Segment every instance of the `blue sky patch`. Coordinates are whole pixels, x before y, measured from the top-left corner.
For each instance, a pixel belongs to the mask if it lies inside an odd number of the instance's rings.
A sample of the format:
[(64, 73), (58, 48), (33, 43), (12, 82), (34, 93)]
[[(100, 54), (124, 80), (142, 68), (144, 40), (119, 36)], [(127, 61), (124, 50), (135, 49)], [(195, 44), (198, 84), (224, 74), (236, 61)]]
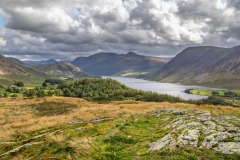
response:
[(0, 16), (0, 27), (3, 27), (5, 24), (5, 19), (4, 18)]

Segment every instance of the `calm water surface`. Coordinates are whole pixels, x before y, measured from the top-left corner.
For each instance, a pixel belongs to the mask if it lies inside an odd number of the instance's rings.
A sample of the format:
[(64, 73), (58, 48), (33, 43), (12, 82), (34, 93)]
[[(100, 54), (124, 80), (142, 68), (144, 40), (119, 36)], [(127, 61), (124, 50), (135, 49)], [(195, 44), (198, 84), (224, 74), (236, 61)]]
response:
[(187, 89), (214, 89), (202, 86), (193, 86), (183, 85), (168, 83), (162, 83), (150, 81), (140, 79), (121, 77), (103, 77), (106, 78), (110, 78), (118, 81), (122, 83), (131, 88), (147, 91), (152, 91), (157, 92), (162, 94), (166, 94), (174, 96), (178, 96), (186, 100), (200, 100), (206, 98), (208, 97), (206, 96), (194, 95), (185, 93), (184, 91)]

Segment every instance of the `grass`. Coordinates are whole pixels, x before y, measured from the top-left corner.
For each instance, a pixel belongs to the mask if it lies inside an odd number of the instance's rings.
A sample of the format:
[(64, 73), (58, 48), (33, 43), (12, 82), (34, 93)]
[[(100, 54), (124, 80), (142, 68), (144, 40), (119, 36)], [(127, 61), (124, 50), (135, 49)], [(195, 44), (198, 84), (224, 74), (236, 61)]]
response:
[(49, 116), (60, 115), (67, 114), (75, 108), (78, 106), (76, 104), (72, 104), (64, 102), (48, 101), (47, 101), (40, 103), (36, 104), (32, 104), (27, 107), (29, 107), (33, 108), (37, 111), (34, 113), (38, 116)]
[[(193, 94), (205, 96), (212, 96), (212, 92), (214, 92), (212, 90), (198, 89), (193, 89), (189, 92), (191, 92), (191, 94)], [(224, 96), (224, 91), (217, 91), (219, 95), (220, 96)]]
[[(42, 83), (33, 83), (29, 84), (26, 84), (25, 87), (27, 89), (33, 89), (37, 87), (42, 87)], [(47, 83), (47, 85), (48, 87), (56, 89), (58, 86), (57, 84), (52, 85), (49, 83)]]
[[(236, 108), (228, 106), (198, 105), (179, 103), (169, 103), (165, 102), (161, 103), (151, 102), (125, 101), (118, 102), (120, 101), (105, 103), (96, 103), (77, 98), (59, 97), (33, 98), (27, 98), (17, 97), (15, 98), (2, 98), (0, 102), (0, 120), (1, 124), (0, 131), (0, 141), (6, 141), (11, 139), (14, 135), (36, 130), (43, 129), (60, 125), (64, 124), (68, 122), (82, 120), (87, 120), (92, 119), (98, 117), (108, 117), (125, 116), (138, 114), (143, 113), (160, 108), (166, 107), (173, 108), (177, 108), (198, 109), (198, 110), (211, 112), (215, 114), (234, 115), (240, 118), (240, 108)], [(72, 107), (58, 111), (59, 107), (61, 109), (64, 105)], [(55, 107), (50, 105), (60, 105)], [(39, 108), (40, 112), (35, 109)], [(36, 107), (40, 105), (40, 108)], [(48, 108), (49, 103), (50, 107)]]
[[(147, 160), (151, 159), (172, 160), (196, 160), (203, 159), (216, 160), (221, 159), (236, 160), (240, 159), (240, 155), (235, 154), (227, 155), (204, 148), (202, 149), (197, 149), (185, 147), (179, 147), (175, 149), (165, 149), (158, 151), (148, 152), (149, 144), (150, 143), (159, 139), (159, 137), (162, 137), (169, 131), (161, 126), (167, 122), (161, 119), (165, 118), (150, 114), (138, 114), (137, 110), (134, 110), (136, 114), (131, 114), (115, 116), (110, 120), (99, 122), (94, 122), (90, 121), (77, 123), (72, 125), (61, 125), (55, 128), (50, 128), (48, 131), (44, 130), (29, 132), (27, 134), (14, 138), (22, 141), (46, 132), (51, 133), (36, 140), (32, 140), (33, 142), (38, 141), (43, 142), (42, 144), (34, 145), (10, 156), (5, 156), (6, 159), (75, 159), (98, 160), (133, 160)], [(11, 149), (10, 145), (0, 149), (0, 153), (10, 149)], [(172, 115), (172, 118), (176, 118), (176, 115)], [(138, 103), (138, 105), (142, 105), (145, 103)], [(114, 101), (111, 105), (115, 104)], [(109, 103), (104, 105), (110, 105)]]
[[(215, 98), (223, 101), (227, 103), (232, 105), (233, 106), (240, 107), (240, 99), (236, 98), (228, 97), (224, 97), (224, 95), (225, 91), (216, 91), (218, 94), (218, 96), (214, 96), (214, 99)], [(191, 89), (190, 92), (192, 94), (200, 95), (204, 96), (213, 96), (212, 94), (213, 92), (213, 90), (196, 89)], [(238, 93), (240, 93), (240, 91), (238, 90), (231, 90), (231, 92)]]
[[(170, 130), (162, 128), (175, 117), (176, 119), (176, 115), (160, 115), (160, 116), (144, 113), (154, 110), (167, 107), (172, 108), (196, 109), (202, 111), (207, 111), (219, 115), (234, 115), (240, 117), (240, 108), (235, 108), (228, 106), (198, 105), (179, 103), (169, 103), (165, 102), (161, 103), (151, 102), (127, 101), (103, 103), (98, 103), (86, 101), (78, 98), (56, 97), (34, 98), (26, 98), (19, 97), (15, 98), (2, 98), (0, 102), (0, 120), (1, 124), (0, 131), (0, 142), (6, 141), (17, 142), (13, 144), (0, 145), (0, 154), (24, 144), (23, 142), (42, 142), (42, 143), (31, 146), (9, 156), (3, 157), (6, 159), (39, 159), (43, 158), (47, 159), (51, 157), (53, 159), (84, 159), (89, 160), (102, 159), (124, 159), (128, 160), (133, 159), (139, 160), (156, 159), (170, 160), (187, 159), (225, 159), (234, 160), (240, 157), (237, 155), (225, 155), (212, 150), (202, 149), (201, 150), (184, 147), (173, 150), (164, 149), (160, 151), (148, 152), (149, 143), (157, 140), (165, 135)], [(110, 117), (111, 119), (98, 122), (90, 120), (99, 117)], [(46, 133), (49, 134), (34, 139), (32, 138)], [(171, 118), (168, 120), (162, 120), (167, 117)], [(68, 123), (70, 122), (79, 122), (77, 123)]]

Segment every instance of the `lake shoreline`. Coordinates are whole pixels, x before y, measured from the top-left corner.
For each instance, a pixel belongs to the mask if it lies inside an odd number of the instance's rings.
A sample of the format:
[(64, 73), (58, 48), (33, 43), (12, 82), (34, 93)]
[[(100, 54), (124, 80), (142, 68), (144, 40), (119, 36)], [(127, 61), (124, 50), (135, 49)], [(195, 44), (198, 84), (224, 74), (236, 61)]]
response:
[(191, 94), (185, 93), (185, 90), (188, 89), (202, 89), (217, 90), (221, 90), (221, 89), (202, 86), (186, 85), (170, 83), (163, 83), (159, 82), (140, 79), (130, 77), (110, 76), (102, 76), (102, 78), (110, 78), (118, 81), (122, 83), (131, 88), (147, 91), (151, 91), (156, 92), (162, 94), (166, 94), (174, 96), (179, 97), (186, 100), (202, 100), (208, 98), (208, 96), (204, 96)]

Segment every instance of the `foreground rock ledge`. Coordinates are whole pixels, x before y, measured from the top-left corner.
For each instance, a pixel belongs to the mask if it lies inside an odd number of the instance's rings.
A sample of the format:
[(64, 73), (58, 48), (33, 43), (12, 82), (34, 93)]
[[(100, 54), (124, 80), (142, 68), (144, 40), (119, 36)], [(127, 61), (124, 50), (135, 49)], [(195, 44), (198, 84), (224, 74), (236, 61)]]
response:
[[(169, 125), (163, 126), (166, 129), (170, 129), (170, 132), (155, 142), (150, 143), (149, 146), (150, 146), (149, 151), (160, 150), (164, 148), (175, 148), (177, 145), (188, 146), (201, 149), (201, 148), (206, 147), (206, 148), (221, 152), (225, 154), (240, 153), (240, 130), (239, 125), (240, 119), (234, 116), (214, 116), (209, 113), (201, 112), (196, 110), (176, 109), (165, 108), (149, 113), (154, 114), (158, 116), (165, 116), (174, 115), (178, 117), (171, 121)], [(166, 118), (162, 118), (162, 120), (169, 120)]]

